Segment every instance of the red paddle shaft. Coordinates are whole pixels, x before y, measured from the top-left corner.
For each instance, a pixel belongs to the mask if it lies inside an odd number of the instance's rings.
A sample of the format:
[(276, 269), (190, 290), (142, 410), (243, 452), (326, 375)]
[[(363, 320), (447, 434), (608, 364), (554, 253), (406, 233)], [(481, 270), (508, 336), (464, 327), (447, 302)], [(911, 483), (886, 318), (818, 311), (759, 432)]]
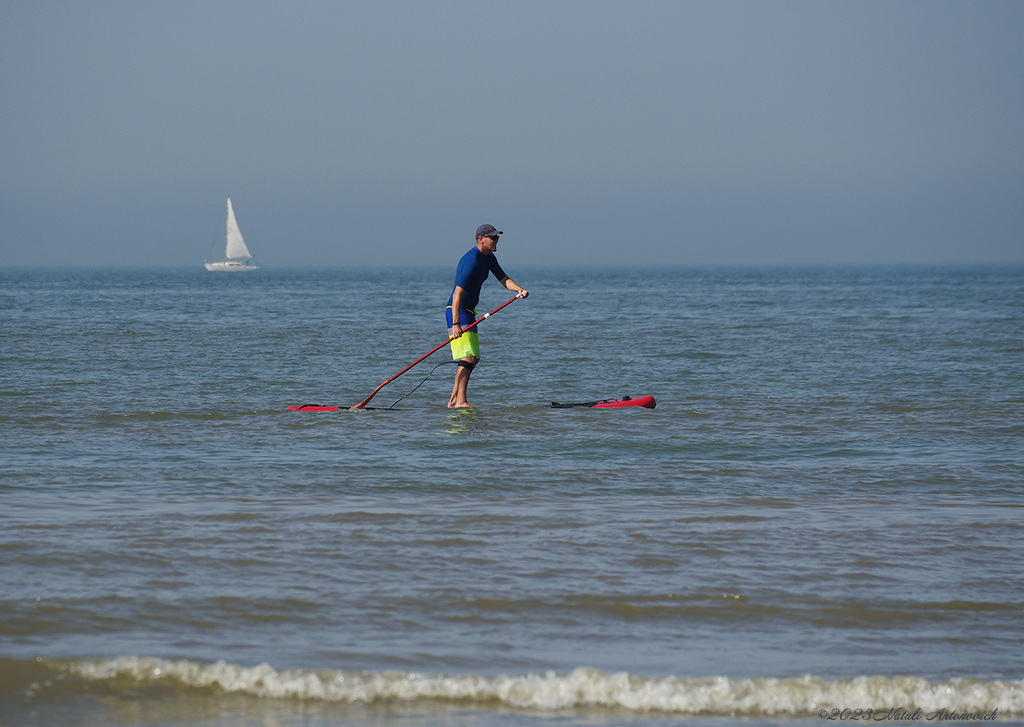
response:
[[(443, 347), (449, 344), (454, 339), (451, 337), (431, 350), (404, 368), (393, 376), (383, 382), (364, 400), (350, 409), (354, 410), (363, 409), (378, 392), (385, 386)], [(488, 318), (521, 297), (518, 293), (517, 295), (489, 313), (486, 314), (461, 329), (465, 332), (471, 329), (484, 320)]]

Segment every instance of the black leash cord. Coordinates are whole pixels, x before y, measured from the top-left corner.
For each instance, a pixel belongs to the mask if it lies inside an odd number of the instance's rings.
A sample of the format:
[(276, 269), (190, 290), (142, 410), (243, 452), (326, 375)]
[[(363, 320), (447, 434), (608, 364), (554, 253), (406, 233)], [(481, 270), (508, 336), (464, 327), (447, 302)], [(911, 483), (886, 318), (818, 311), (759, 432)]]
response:
[(424, 384), (436, 370), (442, 366), (449, 364), (458, 364), (460, 361), (453, 360), (451, 361), (445, 361), (438, 364), (426, 375), (420, 383), (416, 385), (413, 389), (385, 409), (390, 410), (403, 400), (408, 397)]

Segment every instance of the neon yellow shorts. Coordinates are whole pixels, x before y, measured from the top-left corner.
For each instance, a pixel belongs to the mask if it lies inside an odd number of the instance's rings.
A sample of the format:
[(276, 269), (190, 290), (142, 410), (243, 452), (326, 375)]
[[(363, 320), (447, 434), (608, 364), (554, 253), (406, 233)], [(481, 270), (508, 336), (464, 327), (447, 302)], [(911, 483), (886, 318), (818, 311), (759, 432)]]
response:
[(462, 333), (461, 337), (452, 340), (450, 344), (452, 352), (453, 360), (460, 360), (469, 356), (473, 356), (480, 360), (480, 350), (478, 333), (474, 331)]

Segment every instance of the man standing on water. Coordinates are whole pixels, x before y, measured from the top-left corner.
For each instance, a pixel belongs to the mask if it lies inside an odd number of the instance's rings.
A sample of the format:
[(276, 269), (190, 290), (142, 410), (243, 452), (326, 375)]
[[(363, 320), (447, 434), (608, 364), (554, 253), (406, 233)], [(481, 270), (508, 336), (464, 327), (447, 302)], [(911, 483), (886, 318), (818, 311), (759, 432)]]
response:
[(495, 254), (502, 231), (489, 224), (479, 225), (476, 231), (476, 245), (463, 255), (458, 264), (453, 289), (446, 311), (446, 321), (450, 335), (453, 359), (458, 362), (452, 393), (448, 404), (449, 408), (472, 406), (467, 399), (467, 391), (471, 372), (480, 359), (479, 339), (476, 329), (463, 333), (463, 326), (470, 324), (477, 316), (476, 310), (482, 285), (491, 272), (509, 290), (519, 293), (522, 298), (528, 297), (528, 293), (503, 272), (497, 260)]

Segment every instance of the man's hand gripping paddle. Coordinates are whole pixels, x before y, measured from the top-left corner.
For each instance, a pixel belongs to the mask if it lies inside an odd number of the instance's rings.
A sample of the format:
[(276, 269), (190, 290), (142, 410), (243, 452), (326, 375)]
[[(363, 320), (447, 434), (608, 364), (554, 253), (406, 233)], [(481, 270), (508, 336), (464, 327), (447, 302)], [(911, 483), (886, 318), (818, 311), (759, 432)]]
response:
[[(447, 340), (435, 347), (425, 354), (379, 385), (368, 397), (358, 404), (352, 407), (351, 410), (358, 410), (363, 409), (380, 390), (406, 372), (452, 341), (454, 337), (449, 337)], [(520, 293), (492, 311), (473, 321), (462, 329), (464, 333), (475, 327), (480, 323), (523, 296)]]

